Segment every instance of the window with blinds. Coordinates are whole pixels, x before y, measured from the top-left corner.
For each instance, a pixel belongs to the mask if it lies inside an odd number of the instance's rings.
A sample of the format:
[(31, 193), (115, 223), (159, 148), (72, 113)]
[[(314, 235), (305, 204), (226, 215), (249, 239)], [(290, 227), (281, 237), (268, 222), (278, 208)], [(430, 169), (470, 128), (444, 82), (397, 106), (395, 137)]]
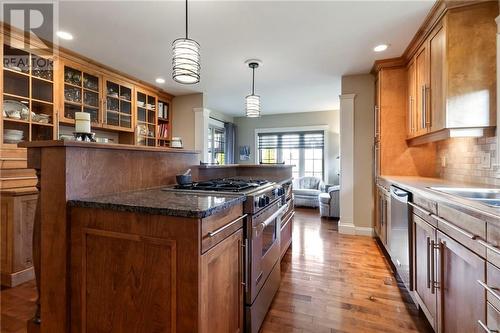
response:
[(294, 177), (313, 176), (323, 178), (324, 174), (324, 139), (324, 131), (309, 131), (307, 132), (260, 133), (258, 135), (258, 140), (259, 162), (262, 164), (277, 164), (282, 163), (290, 165), (294, 165), (293, 172)]

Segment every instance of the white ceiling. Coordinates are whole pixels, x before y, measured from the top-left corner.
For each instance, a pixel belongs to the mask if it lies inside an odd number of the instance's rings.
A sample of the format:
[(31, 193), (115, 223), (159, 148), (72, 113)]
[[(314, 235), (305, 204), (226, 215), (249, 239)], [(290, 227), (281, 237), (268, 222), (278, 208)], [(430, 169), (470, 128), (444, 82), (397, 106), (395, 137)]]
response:
[[(201, 83), (190, 86), (177, 84), (171, 78), (171, 43), (176, 38), (184, 36), (184, 1), (77, 1), (59, 2), (60, 29), (74, 33), (74, 41), (61, 41), (61, 45), (117, 69), (154, 84), (155, 77), (166, 78), (166, 83), (159, 86), (175, 95), (204, 92), (204, 107), (232, 115), (244, 115), (244, 98), (251, 90), (251, 72), (243, 62), (249, 58), (260, 58), (264, 63), (256, 72), (256, 93), (261, 95), (262, 113), (269, 114), (338, 109), (341, 76), (345, 74), (368, 73), (375, 59), (400, 56), (432, 6), (434, 1), (190, 1), (190, 37), (201, 43), (202, 68)], [(391, 48), (380, 54), (373, 53), (372, 48), (379, 43), (389, 43)]]

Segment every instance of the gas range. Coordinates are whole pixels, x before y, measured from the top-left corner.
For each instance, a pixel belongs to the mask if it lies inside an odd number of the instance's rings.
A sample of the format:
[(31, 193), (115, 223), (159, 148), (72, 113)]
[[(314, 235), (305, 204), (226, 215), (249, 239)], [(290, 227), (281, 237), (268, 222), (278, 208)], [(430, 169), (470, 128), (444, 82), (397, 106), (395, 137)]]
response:
[(185, 185), (178, 185), (164, 189), (168, 191), (187, 192), (191, 193), (221, 195), (246, 195), (243, 211), (247, 216), (244, 223), (244, 244), (245, 254), (244, 259), (245, 283), (245, 319), (246, 333), (257, 333), (262, 323), (280, 283), (280, 234), (281, 218), (288, 209), (286, 201), (286, 190), (282, 185), (262, 179), (238, 178), (221, 178), (197, 182)]
[(168, 191), (178, 191), (196, 193), (208, 193), (232, 195), (238, 194), (242, 194), (246, 196), (246, 200), (244, 204), (244, 212), (247, 214), (253, 214), (271, 205), (276, 201), (281, 199), (283, 202), (285, 191), (282, 186), (270, 181), (261, 179), (241, 178), (220, 178), (204, 181), (196, 182), (184, 185), (177, 185), (164, 189)]

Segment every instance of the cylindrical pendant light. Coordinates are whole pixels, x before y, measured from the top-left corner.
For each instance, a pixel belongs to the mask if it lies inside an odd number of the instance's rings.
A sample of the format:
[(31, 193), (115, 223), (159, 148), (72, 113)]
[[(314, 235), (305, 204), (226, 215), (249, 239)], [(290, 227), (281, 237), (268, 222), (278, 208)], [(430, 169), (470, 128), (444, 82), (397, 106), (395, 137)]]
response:
[(200, 82), (200, 72), (201, 68), (200, 63), (200, 45), (195, 41), (188, 38), (188, 1), (186, 0), (185, 4), (186, 24), (186, 38), (179, 38), (173, 41), (173, 60), (172, 58), (173, 71), (172, 76), (175, 81), (184, 84), (194, 84)]
[(252, 91), (251, 95), (246, 96), (246, 116), (252, 118), (256, 117), (260, 117), (260, 96), (256, 95), (255, 95), (254, 91), (255, 81), (255, 70), (260, 65), (256, 62), (251, 62), (247, 64), (252, 70)]

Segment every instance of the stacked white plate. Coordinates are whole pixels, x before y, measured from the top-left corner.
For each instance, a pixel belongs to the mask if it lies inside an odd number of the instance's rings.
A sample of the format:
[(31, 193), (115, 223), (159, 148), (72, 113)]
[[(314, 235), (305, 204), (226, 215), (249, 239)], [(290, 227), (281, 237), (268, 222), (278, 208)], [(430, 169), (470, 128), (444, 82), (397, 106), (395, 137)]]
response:
[(9, 129), (5, 129), (4, 132), (4, 142), (7, 143), (18, 143), (22, 141), (23, 137), (23, 131), (19, 130)]

